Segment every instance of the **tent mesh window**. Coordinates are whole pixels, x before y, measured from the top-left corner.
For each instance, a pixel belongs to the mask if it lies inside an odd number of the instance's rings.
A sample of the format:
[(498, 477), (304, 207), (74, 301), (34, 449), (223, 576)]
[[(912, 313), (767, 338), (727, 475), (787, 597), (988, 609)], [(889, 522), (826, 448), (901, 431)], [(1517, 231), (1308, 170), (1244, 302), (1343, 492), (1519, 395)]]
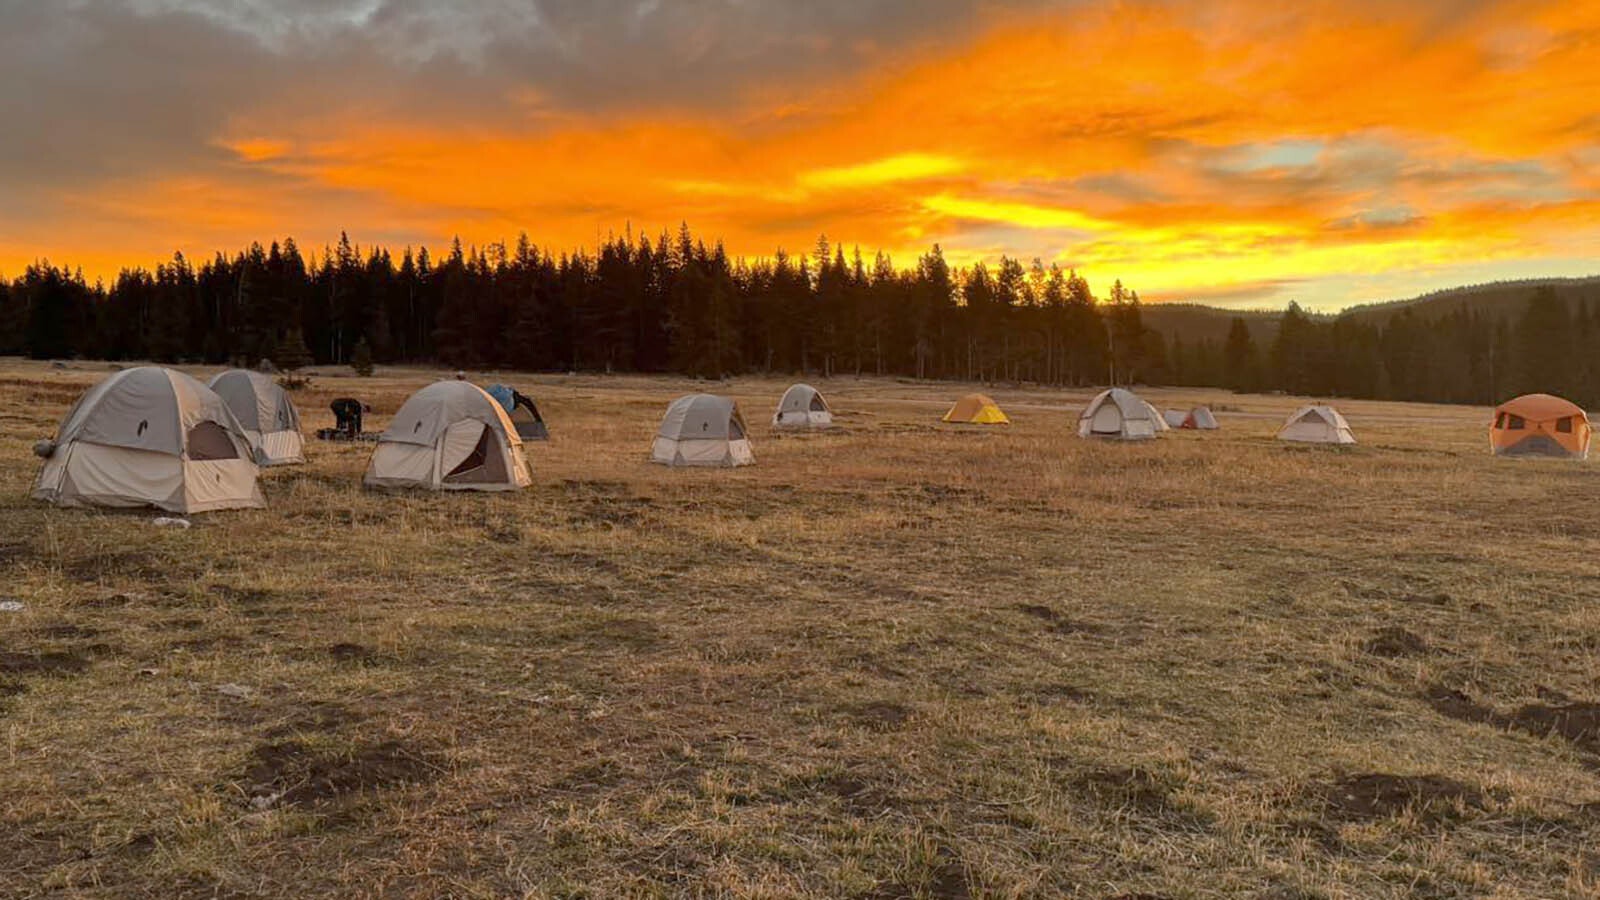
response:
[(820, 394), (813, 394), (810, 403), (810, 410), (817, 412), (827, 411), (827, 407)]
[(1505, 429), (1506, 415), (1503, 411), (1497, 414), (1493, 427), (1496, 429)]
[(729, 428), (729, 436), (730, 440), (741, 440), (745, 438), (745, 433), (744, 424), (737, 414), (730, 419)]
[(187, 438), (188, 459), (196, 461), (238, 459), (237, 449), (226, 430), (215, 422), (205, 421), (197, 424), (189, 432)]
[(1509, 418), (1507, 426), (1507, 430), (1524, 430), (1526, 422), (1522, 417), (1512, 414)]
[(472, 452), (446, 476), (446, 480), (455, 481), (463, 481), (485, 466), (490, 448), (489, 441), (491, 433), (491, 429), (485, 428), (480, 436), (479, 441)]
[(1569, 434), (1573, 433), (1573, 417), (1570, 416), (1559, 419), (1556, 424), (1556, 430), (1558, 433)]

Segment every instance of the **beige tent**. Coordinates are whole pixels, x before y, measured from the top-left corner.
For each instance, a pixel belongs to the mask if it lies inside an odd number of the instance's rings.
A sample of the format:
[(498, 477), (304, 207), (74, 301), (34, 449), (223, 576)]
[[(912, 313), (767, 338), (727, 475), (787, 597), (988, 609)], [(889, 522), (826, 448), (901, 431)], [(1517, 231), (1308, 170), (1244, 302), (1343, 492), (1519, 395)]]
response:
[(1289, 417), (1278, 434), (1276, 439), (1293, 442), (1347, 445), (1357, 443), (1348, 423), (1336, 409), (1325, 405), (1303, 406)]
[(821, 394), (813, 387), (803, 384), (795, 384), (785, 392), (771, 422), (774, 428), (793, 430), (827, 429), (832, 427), (831, 411)]
[(305, 462), (298, 414), (286, 391), (267, 375), (247, 370), (237, 369), (217, 374), (208, 385), (224, 400), (249, 437), (259, 464), (267, 466), (298, 464)]
[(754, 459), (745, 424), (736, 404), (729, 398), (704, 394), (680, 397), (670, 405), (663, 419), (652, 448), (652, 461), (674, 467), (692, 466), (731, 467), (753, 464)]
[(1165, 430), (1165, 424), (1155, 408), (1130, 391), (1120, 388), (1113, 388), (1096, 396), (1081, 414), (1079, 424), (1079, 437), (1115, 440), (1143, 440), (1155, 438), (1160, 431)]
[(464, 381), (439, 381), (413, 394), (396, 414), (389, 428), (380, 435), (363, 483), (369, 487), (446, 490), (507, 491), (528, 487), (531, 478), (520, 438), (501, 405), (482, 389)]
[(180, 514), (235, 508), (260, 508), (267, 505), (257, 483), (258, 472), (248, 437), (221, 397), (187, 374), (159, 367), (137, 367), (116, 373), (92, 387), (67, 414), (54, 439), (35, 448), (45, 459), (32, 496), (61, 506), (152, 507)]

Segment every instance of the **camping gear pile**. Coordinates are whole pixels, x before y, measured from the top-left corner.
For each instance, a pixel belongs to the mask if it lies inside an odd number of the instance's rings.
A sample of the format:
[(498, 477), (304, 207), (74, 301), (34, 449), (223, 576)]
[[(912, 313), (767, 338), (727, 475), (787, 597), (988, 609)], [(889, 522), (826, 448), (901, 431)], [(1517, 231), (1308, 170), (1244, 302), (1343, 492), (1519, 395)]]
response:
[(365, 413), (370, 411), (370, 407), (355, 398), (338, 398), (330, 403), (330, 410), (334, 413), (336, 424), (334, 428), (319, 429), (316, 433), (318, 440), (334, 442), (376, 441), (378, 436), (363, 431), (363, 418)]

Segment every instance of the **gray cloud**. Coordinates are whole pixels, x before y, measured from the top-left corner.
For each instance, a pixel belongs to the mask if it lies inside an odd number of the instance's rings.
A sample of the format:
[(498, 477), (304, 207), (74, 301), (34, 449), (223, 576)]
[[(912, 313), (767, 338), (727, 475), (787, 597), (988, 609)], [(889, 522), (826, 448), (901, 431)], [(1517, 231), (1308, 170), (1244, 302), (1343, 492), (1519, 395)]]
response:
[(233, 118), (296, 121), (327, 112), (332, 119), (538, 130), (539, 118), (506, 99), (514, 95), (538, 96), (555, 111), (609, 112), (641, 109), (721, 109), (751, 85), (848, 75), (894, 51), (960, 34), (992, 8), (1043, 0), (347, 0), (0, 0), (0, 201), (20, 215), (28, 199), (62, 184), (83, 189), (98, 181), (214, 171), (238, 164), (230, 152), (215, 145)]

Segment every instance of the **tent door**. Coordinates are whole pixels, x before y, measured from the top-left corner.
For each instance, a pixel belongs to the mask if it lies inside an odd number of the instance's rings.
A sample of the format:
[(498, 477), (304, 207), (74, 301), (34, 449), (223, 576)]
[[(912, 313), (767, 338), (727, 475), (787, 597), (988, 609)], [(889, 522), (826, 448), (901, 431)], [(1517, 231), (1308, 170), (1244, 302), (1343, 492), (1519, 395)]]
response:
[(478, 441), (470, 453), (441, 480), (447, 484), (472, 484), (501, 483), (508, 480), (505, 465), (505, 456), (499, 440), (492, 428), (483, 426)]
[(1095, 434), (1120, 434), (1123, 426), (1123, 419), (1120, 411), (1114, 403), (1105, 402), (1095, 413), (1091, 420), (1091, 432)]

